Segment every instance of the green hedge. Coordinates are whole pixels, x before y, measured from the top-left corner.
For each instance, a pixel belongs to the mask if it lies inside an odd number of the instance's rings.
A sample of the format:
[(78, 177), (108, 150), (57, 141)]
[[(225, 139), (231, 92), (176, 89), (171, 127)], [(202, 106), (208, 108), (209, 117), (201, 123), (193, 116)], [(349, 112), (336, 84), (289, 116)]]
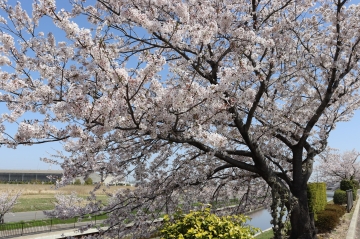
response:
[(84, 183), (86, 185), (93, 185), (93, 181), (90, 177), (86, 179)]
[(318, 212), (317, 216), (317, 220), (315, 221), (315, 225), (318, 230), (319, 233), (323, 233), (332, 231), (339, 223), (340, 222), (340, 218), (344, 215), (346, 210), (344, 206), (333, 204), (328, 204), (325, 206), (325, 210)]
[(307, 188), (308, 201), (309, 205), (309, 210), (314, 213), (315, 220), (317, 217), (317, 213), (325, 209), (325, 207), (327, 204), (326, 185), (326, 183), (308, 183)]
[(340, 183), (340, 189), (344, 191), (348, 190), (352, 190), (353, 192), (353, 199), (355, 202), (356, 198), (358, 185), (357, 181), (348, 179), (343, 179)]
[(327, 204), (325, 208), (325, 211), (333, 211), (337, 214), (339, 218), (343, 216), (346, 212), (346, 208), (344, 206), (335, 204)]
[(318, 230), (319, 233), (322, 233), (329, 232), (335, 228), (339, 223), (340, 221), (340, 217), (339, 217), (337, 212), (333, 211), (325, 210), (317, 213), (317, 220), (315, 221), (315, 225)]
[(339, 189), (334, 192), (333, 201), (336, 204), (340, 204), (338, 205), (346, 204), (347, 202), (347, 198), (346, 191), (344, 191), (340, 189)]
[(354, 182), (353, 184), (352, 180), (347, 179), (343, 179), (340, 183), (340, 189), (344, 191), (351, 189), (352, 191), (354, 188)]
[(359, 181), (358, 181), (354, 179), (352, 180), (356, 189), (359, 189), (360, 188)]
[(73, 184), (76, 185), (81, 185), (81, 180), (80, 179), (76, 179)]

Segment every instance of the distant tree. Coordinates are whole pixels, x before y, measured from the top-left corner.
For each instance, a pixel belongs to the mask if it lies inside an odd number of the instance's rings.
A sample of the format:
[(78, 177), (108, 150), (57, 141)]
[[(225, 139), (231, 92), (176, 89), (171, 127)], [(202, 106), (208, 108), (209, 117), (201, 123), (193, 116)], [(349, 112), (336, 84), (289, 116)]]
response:
[(10, 212), (13, 207), (17, 202), (17, 200), (21, 194), (20, 190), (16, 192), (12, 191), (10, 192), (0, 192), (0, 224), (3, 224), (4, 222), (4, 217), (6, 213)]
[(85, 181), (85, 185), (92, 185), (93, 184), (93, 180), (91, 178), (87, 178)]
[(74, 183), (72, 184), (77, 185), (81, 185), (82, 184), (80, 179), (75, 179)]
[[(63, 195), (59, 194), (55, 195), (55, 211), (44, 211), (45, 215), (62, 219), (80, 217), (84, 215), (90, 214), (89, 207), (85, 208), (83, 206), (85, 203), (85, 199), (81, 197), (78, 196), (76, 192), (73, 192), (69, 195)], [(69, 207), (73, 208), (71, 209), (73, 210), (68, 210)], [(61, 213), (55, 213), (59, 211), (61, 211)]]
[(336, 149), (328, 148), (324, 153), (320, 155), (319, 164), (315, 168), (316, 173), (321, 180), (330, 183), (337, 183), (345, 179), (359, 179), (360, 175), (360, 162), (356, 160), (360, 157), (360, 153), (354, 149), (350, 151), (340, 152)]

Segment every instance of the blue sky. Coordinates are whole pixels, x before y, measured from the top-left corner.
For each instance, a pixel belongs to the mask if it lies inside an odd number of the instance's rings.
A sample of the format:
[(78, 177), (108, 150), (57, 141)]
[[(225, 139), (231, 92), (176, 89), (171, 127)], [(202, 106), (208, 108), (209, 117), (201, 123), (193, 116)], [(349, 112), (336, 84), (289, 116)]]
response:
[[(47, 144), (28, 146), (18, 146), (17, 149), (10, 149), (5, 146), (0, 146), (0, 169), (59, 169), (59, 166), (52, 166), (41, 161), (40, 160), (41, 157), (48, 157), (57, 150), (61, 150), (61, 145), (58, 143), (49, 143)], [(337, 148), (341, 151), (355, 149), (360, 151), (360, 110), (355, 112), (353, 119), (347, 122), (342, 122), (338, 124), (335, 130), (331, 132), (328, 145), (333, 148)], [(50, 30), (54, 29), (49, 22), (44, 20), (40, 24), (44, 29), (40, 29), (46, 33)], [(24, 8), (29, 9), (31, 6), (32, 0), (21, 1)], [(58, 1), (61, 5), (59, 9), (63, 7), (66, 8), (68, 1), (61, 0), (63, 1)], [(4, 105), (0, 104), (0, 113), (4, 113), (5, 109)], [(360, 3), (360, 0), (352, 1), (352, 3)], [(11, 0), (8, 2), (16, 2)]]

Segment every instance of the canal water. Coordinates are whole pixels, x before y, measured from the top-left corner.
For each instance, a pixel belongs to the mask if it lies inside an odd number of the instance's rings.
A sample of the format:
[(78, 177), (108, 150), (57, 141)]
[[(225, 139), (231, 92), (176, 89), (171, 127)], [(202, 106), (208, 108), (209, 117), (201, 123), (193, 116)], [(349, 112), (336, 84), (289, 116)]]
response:
[[(260, 228), (261, 230), (265, 230), (272, 227), (272, 224), (270, 224), (271, 219), (272, 219), (271, 215), (269, 211), (265, 209), (263, 209), (258, 211), (257, 211), (248, 215), (251, 219), (252, 220), (248, 222), (248, 224), (254, 227)], [(333, 197), (334, 191), (327, 191), (327, 201), (329, 201), (333, 200)]]

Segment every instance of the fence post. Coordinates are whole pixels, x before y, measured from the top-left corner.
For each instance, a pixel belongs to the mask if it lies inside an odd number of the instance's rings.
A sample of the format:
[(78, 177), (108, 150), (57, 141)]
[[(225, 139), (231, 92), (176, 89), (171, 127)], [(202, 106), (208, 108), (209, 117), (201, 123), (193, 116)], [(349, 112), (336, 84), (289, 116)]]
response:
[(51, 223), (50, 228), (50, 233), (52, 230), (52, 220), (51, 218), (50, 223)]
[(21, 235), (22, 237), (23, 233), (24, 222), (21, 223), (22, 227)]
[(353, 202), (353, 193), (351, 189), (350, 190), (346, 190), (347, 198), (347, 212), (350, 212), (351, 208), (352, 210)]

